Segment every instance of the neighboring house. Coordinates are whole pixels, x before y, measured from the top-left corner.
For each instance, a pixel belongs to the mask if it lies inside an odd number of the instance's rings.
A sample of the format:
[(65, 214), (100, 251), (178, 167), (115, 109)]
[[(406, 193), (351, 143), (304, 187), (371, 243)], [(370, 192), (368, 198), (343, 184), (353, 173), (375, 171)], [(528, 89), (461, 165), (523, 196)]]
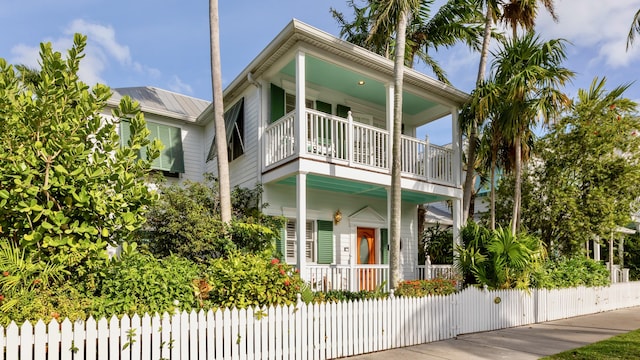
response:
[[(162, 173), (168, 181), (178, 181), (186, 179), (194, 181), (202, 181), (205, 167), (205, 153), (204, 124), (198, 122), (198, 116), (206, 109), (210, 102), (152, 87), (132, 87), (128, 88), (114, 88), (106, 110), (109, 116), (111, 111), (120, 101), (123, 96), (128, 96), (139, 102), (152, 138), (158, 138), (162, 141), (164, 148), (159, 156), (152, 164), (152, 169)], [(122, 141), (126, 142), (129, 136), (128, 129), (128, 123), (123, 122), (118, 129)]]
[[(294, 19), (224, 90), (225, 116), (232, 186), (250, 187), (262, 182), (264, 189), (263, 201), (269, 204), (266, 213), (287, 217), (288, 221), (278, 248), (288, 263), (296, 264), (303, 278), (326, 287), (370, 288), (388, 279), (389, 210), (388, 197), (391, 181), (391, 129), (393, 121), (393, 62)], [(468, 94), (411, 69), (406, 69), (404, 77), (402, 156), (402, 182), (401, 271), (404, 279), (415, 278), (418, 255), (417, 205), (446, 200), (453, 201), (453, 224), (456, 234), (460, 226), (462, 189), (460, 185), (461, 154), (458, 113)], [(442, 118), (450, 119), (452, 130), (449, 148), (429, 144), (415, 137), (417, 127)], [(212, 105), (196, 121), (206, 124), (205, 144), (209, 149), (205, 171), (217, 173)]]
[[(225, 118), (231, 186), (253, 187), (258, 183), (263, 184), (267, 214), (287, 217), (287, 222), (277, 247), (285, 261), (296, 265), (303, 278), (318, 288), (370, 289), (388, 281), (389, 205), (388, 200), (391, 181), (391, 130), (393, 121), (393, 62), (294, 19), (224, 90)], [(461, 154), (458, 111), (469, 95), (412, 69), (406, 69), (404, 74), (402, 157), (401, 275), (405, 280), (418, 277), (417, 205), (451, 200), (453, 207), (452, 224), (456, 238), (461, 224)], [(212, 105), (207, 102), (152, 88), (115, 89), (114, 104), (125, 94), (140, 102), (151, 129), (157, 125), (160, 138), (172, 141), (156, 168), (168, 176), (200, 180), (205, 172), (218, 173)], [(452, 143), (449, 147), (437, 146), (416, 138), (417, 127), (440, 119), (451, 122), (451, 138), (437, 141)], [(126, 138), (126, 127), (120, 131)]]

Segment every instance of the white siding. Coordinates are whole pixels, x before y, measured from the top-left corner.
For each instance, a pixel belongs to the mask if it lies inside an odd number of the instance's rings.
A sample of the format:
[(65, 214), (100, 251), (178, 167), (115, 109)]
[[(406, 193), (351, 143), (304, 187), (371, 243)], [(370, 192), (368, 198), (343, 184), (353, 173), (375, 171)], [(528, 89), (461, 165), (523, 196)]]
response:
[[(308, 212), (312, 213), (308, 219), (316, 218), (322, 220), (332, 220), (335, 212), (339, 209), (342, 214), (342, 221), (333, 227), (334, 239), (334, 263), (339, 264), (349, 264), (352, 257), (356, 257), (354, 228), (358, 226), (377, 228), (388, 228), (387, 217), (387, 206), (386, 199), (352, 195), (337, 192), (321, 191), (307, 188), (307, 196)], [(402, 237), (401, 265), (403, 278), (412, 279), (414, 275), (418, 254), (417, 233), (417, 211), (416, 205), (404, 204), (402, 210), (401, 239)], [(296, 209), (295, 187), (275, 184), (266, 184), (263, 201), (270, 205), (265, 212), (271, 215), (285, 215), (286, 209)], [(350, 220), (349, 216), (366, 207), (369, 207), (384, 219), (378, 220)], [(380, 260), (380, 253), (375, 257)], [(378, 236), (377, 241), (381, 240)]]

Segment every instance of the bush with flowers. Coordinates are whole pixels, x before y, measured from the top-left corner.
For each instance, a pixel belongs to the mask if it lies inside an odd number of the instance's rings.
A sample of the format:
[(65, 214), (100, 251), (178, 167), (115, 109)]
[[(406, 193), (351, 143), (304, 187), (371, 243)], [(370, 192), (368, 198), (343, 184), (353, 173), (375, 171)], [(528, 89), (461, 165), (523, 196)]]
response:
[(298, 273), (290, 266), (272, 257), (270, 250), (257, 254), (249, 254), (238, 252), (232, 253), (228, 258), (212, 260), (205, 270), (205, 277), (199, 281), (198, 286), (201, 306), (228, 307), (245, 308), (251, 306), (259, 306), (281, 304), (289, 305), (295, 303), (303, 283)]
[(456, 280), (435, 278), (437, 279), (425, 280), (413, 280), (400, 282), (395, 290), (395, 296), (414, 297), (420, 297), (432, 295), (448, 295), (454, 293), (456, 290)]

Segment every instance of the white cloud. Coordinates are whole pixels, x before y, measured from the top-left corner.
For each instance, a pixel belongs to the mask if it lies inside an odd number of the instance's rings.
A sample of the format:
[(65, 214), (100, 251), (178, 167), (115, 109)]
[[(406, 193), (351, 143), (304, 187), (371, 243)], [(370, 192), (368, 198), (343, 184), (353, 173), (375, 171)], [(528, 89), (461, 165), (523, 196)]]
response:
[(187, 94), (193, 94), (193, 90), (191, 86), (190, 85), (183, 82), (179, 77), (174, 75), (171, 81), (168, 86), (170, 90), (176, 92), (176, 93)]
[(556, 24), (544, 9), (540, 10), (537, 28), (546, 38), (564, 38), (570, 41), (574, 46), (582, 48), (594, 48), (594, 58), (583, 60), (587, 62), (602, 63), (614, 68), (627, 66), (640, 55), (640, 47), (636, 46), (626, 52), (626, 39), (634, 14), (640, 6), (640, 0), (622, 1), (583, 0), (579, 2), (571, 0), (560, 0), (555, 2), (555, 9), (559, 20)]
[[(75, 19), (64, 31), (65, 36), (53, 40), (49, 39), (44, 41), (51, 42), (54, 50), (64, 52), (73, 45), (73, 33), (81, 33), (87, 36), (87, 44), (85, 50), (85, 55), (79, 73), (80, 78), (89, 85), (93, 85), (97, 83), (106, 83), (103, 77), (104, 72), (113, 66), (114, 62), (121, 67), (152, 78), (158, 78), (162, 75), (160, 70), (147, 66), (133, 60), (129, 47), (118, 42), (116, 38), (116, 32), (113, 27), (88, 22), (82, 19)], [(38, 67), (39, 55), (39, 47), (20, 44), (11, 49), (12, 56), (11, 63), (24, 64), (33, 67)]]

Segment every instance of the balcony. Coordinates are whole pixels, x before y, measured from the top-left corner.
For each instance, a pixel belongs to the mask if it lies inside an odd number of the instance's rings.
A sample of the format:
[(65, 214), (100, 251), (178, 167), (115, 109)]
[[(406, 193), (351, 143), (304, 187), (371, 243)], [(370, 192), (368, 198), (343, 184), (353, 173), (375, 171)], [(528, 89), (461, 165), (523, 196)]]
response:
[[(345, 166), (389, 174), (391, 173), (391, 137), (389, 131), (353, 121), (350, 113), (347, 119), (314, 110), (305, 109), (305, 129), (306, 138), (302, 142), (297, 139), (295, 111), (290, 112), (267, 127), (263, 138), (264, 150), (264, 171), (269, 170), (298, 157), (303, 157)], [(454, 153), (451, 149), (441, 146), (430, 144), (428, 140), (422, 140), (402, 135), (401, 140), (401, 168), (403, 177), (455, 187), (455, 172), (453, 168)], [(301, 143), (304, 145), (300, 150), (296, 145)]]

